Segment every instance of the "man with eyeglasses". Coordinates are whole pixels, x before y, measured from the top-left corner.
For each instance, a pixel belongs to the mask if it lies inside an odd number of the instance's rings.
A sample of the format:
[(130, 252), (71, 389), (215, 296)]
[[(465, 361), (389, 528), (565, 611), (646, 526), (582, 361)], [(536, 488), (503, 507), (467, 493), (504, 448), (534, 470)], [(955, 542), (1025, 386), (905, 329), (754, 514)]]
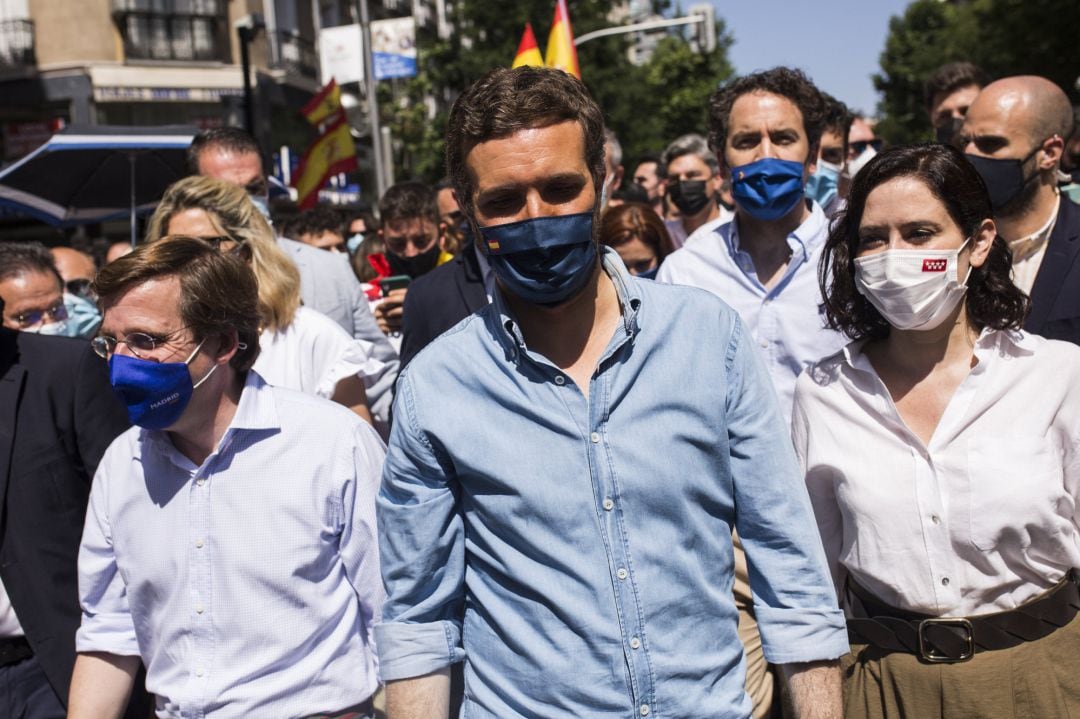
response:
[(179, 237), (148, 244), (102, 270), (95, 283), (105, 318), (93, 348), (109, 360), (109, 380), (135, 425), (106, 451), (94, 479), (78, 563), (83, 620), (76, 636), (77, 658), (71, 687), (69, 719), (117, 717), (127, 699), (141, 655), (160, 716), (366, 718), (378, 683), (372, 633), (385, 598), (379, 572), (374, 505), (385, 449), (372, 428), (343, 407), (305, 394), (267, 385), (251, 367), (259, 354), (259, 304), (255, 276), (245, 262), (198, 239)]
[(67, 335), (67, 323), (68, 315), (63, 296), (63, 281), (48, 250), (39, 243), (23, 243), (9, 242), (0, 244), (0, 296), (4, 301), (3, 325), (11, 329), (49, 335)]
[[(108, 445), (129, 426), (125, 412), (109, 388), (107, 369), (85, 341), (34, 334), (34, 327), (55, 320), (47, 310), (54, 307), (58, 315), (63, 305), (55, 303), (57, 279), (43, 271), (48, 297), (38, 306), (47, 308), (9, 312), (4, 297), (13, 295), (10, 278), (0, 281), (0, 312), (6, 320), (0, 330), (0, 717), (64, 718), (75, 655), (74, 638), (80, 619), (77, 585), (76, 560), (93, 473)], [(140, 689), (131, 701), (128, 717), (144, 719), (150, 709), (145, 693)], [(19, 254), (12, 245), (0, 244), (0, 273), (9, 270)], [(49, 254), (44, 248), (30, 254), (43, 261)], [(25, 324), (31, 331), (15, 331)]]
[(981, 91), (968, 110), (959, 138), (964, 151), (986, 184), (999, 234), (1010, 246), (1014, 282), (1030, 296), (1032, 308), (1024, 328), (1030, 333), (1080, 344), (1080, 208), (1058, 190), (1058, 176), (1066, 140), (1071, 134), (1074, 120), (1072, 108), (1065, 93), (1055, 83), (1038, 76), (1016, 76), (992, 82)]

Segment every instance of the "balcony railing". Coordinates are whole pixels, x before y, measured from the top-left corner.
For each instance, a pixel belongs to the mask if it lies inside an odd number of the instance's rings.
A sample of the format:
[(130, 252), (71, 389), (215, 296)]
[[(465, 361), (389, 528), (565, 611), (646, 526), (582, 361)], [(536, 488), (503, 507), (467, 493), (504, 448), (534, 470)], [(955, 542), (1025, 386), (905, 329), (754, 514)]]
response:
[(8, 68), (33, 66), (35, 61), (34, 24), (32, 20), (2, 20), (0, 24), (0, 68)]
[(114, 6), (114, 16), (124, 41), (126, 59), (173, 61), (210, 61), (229, 62), (230, 56), (227, 17), (223, 14), (170, 13), (139, 9), (119, 2)]
[(278, 47), (278, 60), (274, 63), (275, 67), (282, 69), (289, 73), (294, 73), (301, 76), (313, 78), (317, 77), (318, 67), (318, 56), (313, 42), (305, 39), (297, 33), (288, 31), (278, 31), (273, 34)]

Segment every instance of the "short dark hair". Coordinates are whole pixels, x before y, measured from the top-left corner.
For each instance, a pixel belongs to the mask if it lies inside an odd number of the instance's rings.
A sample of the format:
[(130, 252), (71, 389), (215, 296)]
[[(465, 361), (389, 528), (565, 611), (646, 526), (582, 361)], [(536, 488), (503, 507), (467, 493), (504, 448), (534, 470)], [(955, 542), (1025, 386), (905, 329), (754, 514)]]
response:
[(186, 153), (186, 162), (189, 175), (200, 175), (199, 160), (202, 152), (210, 148), (220, 148), (238, 154), (254, 153), (260, 157), (260, 165), (262, 161), (262, 151), (254, 137), (244, 129), (233, 127), (222, 127), (205, 130), (196, 135), (189, 146)]
[(379, 213), (382, 226), (396, 222), (417, 219), (427, 219), (438, 226), (439, 218), (436, 191), (429, 185), (415, 181), (398, 182), (390, 187), (379, 200)]
[(656, 166), (656, 173), (659, 179), (666, 177), (666, 168), (663, 163), (660, 152), (646, 152), (639, 156), (633, 169), (635, 169), (642, 164), (649, 163), (654, 163)]
[(629, 202), (623, 205), (612, 207), (606, 210), (601, 221), (598, 240), (604, 245), (616, 247), (634, 238), (639, 239), (653, 250), (659, 263), (674, 251), (673, 243), (663, 222), (648, 203)]
[(446, 170), (452, 181), (461, 208), (470, 217), (473, 213), (473, 187), (465, 166), (465, 158), (471, 149), (482, 142), (508, 137), (519, 130), (549, 126), (567, 121), (574, 121), (580, 124), (583, 133), (586, 165), (589, 169), (598, 195), (604, 175), (604, 125), (602, 112), (580, 80), (560, 70), (525, 66), (513, 69), (499, 68), (491, 71), (467, 89), (455, 102), (450, 112), (446, 142)]
[(934, 98), (941, 94), (949, 94), (959, 89), (973, 85), (982, 88), (991, 82), (990, 75), (973, 63), (965, 61), (946, 63), (937, 69), (924, 81), (924, 103), (928, 112), (932, 110)]
[[(868, 196), (875, 188), (898, 177), (912, 177), (921, 181), (946, 208), (951, 218), (967, 237), (972, 236), (983, 221), (993, 216), (987, 189), (982, 179), (960, 151), (950, 146), (935, 143), (892, 147), (872, 159), (854, 178), (846, 207), (830, 231), (819, 266), (819, 279), (829, 326), (853, 339), (882, 338), (888, 335), (891, 326), (872, 304), (858, 291), (855, 280), (855, 260), (859, 245), (858, 229)], [(976, 328), (1021, 329), (1029, 308), (1029, 299), (1011, 280), (1012, 260), (1008, 245), (997, 235), (984, 264), (971, 270), (965, 299), (969, 323)]]
[(241, 346), (230, 361), (230, 365), (241, 373), (251, 368), (259, 354), (259, 330), (260, 314), (257, 283), (253, 271), (245, 261), (231, 253), (221, 252), (203, 240), (187, 237), (171, 237), (142, 246), (101, 269), (93, 285), (101, 308), (133, 287), (161, 277), (176, 276), (180, 280), (181, 294), (179, 311), (184, 324), (198, 341), (214, 335), (227, 335), (236, 330)]
[(848, 149), (848, 137), (854, 116), (846, 104), (827, 93), (820, 92), (825, 105), (825, 112), (823, 120), (823, 131), (830, 131), (841, 137), (844, 155), (846, 157)]
[(346, 233), (345, 224), (341, 212), (336, 208), (326, 205), (318, 205), (310, 209), (303, 211), (291, 221), (289, 226), (290, 234), (299, 237), (307, 234), (318, 235), (328, 231), (344, 238)]
[(64, 283), (50, 251), (41, 242), (0, 242), (0, 280), (4, 280), (28, 273), (41, 273), (55, 275), (62, 290)]
[(802, 116), (804, 130), (811, 148), (818, 143), (825, 122), (826, 107), (820, 91), (801, 70), (784, 67), (776, 67), (736, 79), (716, 91), (709, 100), (709, 145), (715, 154), (722, 156), (728, 134), (731, 110), (736, 100), (746, 94), (758, 92), (771, 93), (788, 99), (797, 107)]

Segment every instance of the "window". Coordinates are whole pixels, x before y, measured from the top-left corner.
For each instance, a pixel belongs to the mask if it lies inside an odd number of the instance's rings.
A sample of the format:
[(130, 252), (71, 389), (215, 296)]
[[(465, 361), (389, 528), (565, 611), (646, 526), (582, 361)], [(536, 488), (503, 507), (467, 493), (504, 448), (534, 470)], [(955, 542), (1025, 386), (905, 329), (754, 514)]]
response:
[(124, 39), (125, 53), (128, 59), (174, 60), (183, 61), (229, 61), (228, 23), (226, 13), (227, 0), (114, 0), (114, 16)]

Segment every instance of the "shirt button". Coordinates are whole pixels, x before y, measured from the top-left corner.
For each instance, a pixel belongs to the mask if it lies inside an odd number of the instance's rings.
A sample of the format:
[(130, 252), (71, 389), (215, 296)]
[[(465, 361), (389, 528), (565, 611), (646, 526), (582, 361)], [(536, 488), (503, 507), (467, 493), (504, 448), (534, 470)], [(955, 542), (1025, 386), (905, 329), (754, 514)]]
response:
[(196, 613), (201, 615), (205, 610), (204, 606), (202, 604), (198, 604), (195, 608)]
[(202, 486), (204, 486), (206, 480), (202, 477), (201, 477), (196, 480), (196, 484), (201, 487)]
[(617, 571), (617, 577), (621, 580), (625, 580), (628, 576), (628, 571), (624, 568), (619, 568)]
[(941, 520), (939, 516), (935, 514), (931, 516), (931, 519), (934, 524), (940, 524)]
[(607, 511), (611, 511), (614, 507), (614, 502), (609, 498), (605, 498), (602, 504), (603, 508)]
[(640, 716), (648, 716), (650, 712), (650, 708), (648, 704), (643, 704), (640, 708)]
[(760, 347), (764, 348), (768, 348), (769, 344), (767, 340), (761, 340), (759, 344), (760, 344)]
[(197, 677), (202, 677), (203, 675), (203, 670), (200, 666), (200, 668), (196, 668), (195, 673)]
[(561, 375), (557, 375), (554, 379), (555, 383), (560, 386), (564, 385), (565, 383), (565, 378)]
[(590, 440), (594, 443), (599, 443), (600, 441), (600, 435), (596, 432), (592, 432), (590, 435)]
[(200, 549), (204, 547), (204, 543), (203, 539), (197, 539), (195, 543), (196, 548), (200, 548)]
[(630, 642), (631, 649), (640, 649), (641, 643), (638, 637), (633, 637)]
[(948, 586), (951, 580), (947, 577), (943, 577), (945, 578), (942, 578), (941, 583), (943, 586)]

